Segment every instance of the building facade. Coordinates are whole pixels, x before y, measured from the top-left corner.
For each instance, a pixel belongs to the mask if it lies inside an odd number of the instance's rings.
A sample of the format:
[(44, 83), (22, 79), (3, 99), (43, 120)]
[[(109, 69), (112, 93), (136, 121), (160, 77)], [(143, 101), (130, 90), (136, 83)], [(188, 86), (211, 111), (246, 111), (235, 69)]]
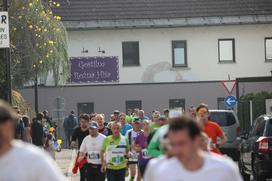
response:
[[(90, 111), (110, 113), (116, 108), (124, 111), (129, 107), (142, 107), (148, 111), (170, 107), (180, 107), (187, 108), (191, 105), (195, 105), (201, 102), (206, 102), (214, 108), (222, 108), (222, 99), (227, 95), (219, 81), (247, 77), (271, 76), (272, 64), (272, 2), (259, 0), (227, 1), (210, 0), (204, 1), (199, 0), (189, 1), (181, 0), (177, 1), (167, 0), (158, 1), (154, 0), (146, 1), (142, 0), (94, 1), (59, 0), (61, 7), (54, 9), (54, 13), (61, 16), (68, 31), (68, 53), (71, 60), (71, 79), (62, 81), (61, 88), (51, 86), (55, 83), (49, 74), (44, 87), (40, 89), (42, 98), (40, 108), (52, 107), (54, 101), (58, 96), (63, 97), (66, 102), (66, 109), (75, 109), (82, 113), (81, 105)], [(256, 84), (252, 91), (272, 89), (270, 84)], [(28, 88), (22, 90), (25, 97), (33, 104), (32, 90)]]

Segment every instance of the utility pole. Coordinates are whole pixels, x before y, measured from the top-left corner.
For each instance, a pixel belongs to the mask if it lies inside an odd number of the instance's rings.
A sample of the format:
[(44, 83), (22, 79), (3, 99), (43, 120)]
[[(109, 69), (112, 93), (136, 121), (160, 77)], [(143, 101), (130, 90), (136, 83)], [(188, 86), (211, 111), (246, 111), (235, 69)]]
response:
[[(4, 95), (4, 99), (11, 104), (12, 102), (12, 96), (11, 98), (12, 94), (11, 81), (11, 70), (10, 53), (10, 48), (6, 48), (4, 49), (5, 65), (5, 82), (4, 89), (5, 87)], [(8, 11), (8, 0), (3, 0), (3, 11)]]
[(35, 110), (36, 116), (39, 112), (38, 106), (39, 108), (38, 103), (38, 74), (37, 67), (35, 67), (35, 75), (34, 88), (35, 102)]

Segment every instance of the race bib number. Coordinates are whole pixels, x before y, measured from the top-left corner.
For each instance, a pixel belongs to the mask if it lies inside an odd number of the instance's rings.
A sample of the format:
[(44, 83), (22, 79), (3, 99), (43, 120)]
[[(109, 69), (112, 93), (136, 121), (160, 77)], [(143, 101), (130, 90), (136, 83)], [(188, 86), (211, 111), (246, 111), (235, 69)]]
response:
[(125, 158), (124, 157), (126, 153), (126, 149), (124, 148), (118, 148), (111, 146), (110, 146), (107, 152), (107, 157), (108, 163), (109, 163), (116, 166), (117, 165), (119, 165), (125, 162)]
[(142, 155), (143, 159), (147, 159), (151, 158), (148, 153), (148, 149), (142, 149)]
[(137, 162), (138, 160), (139, 153), (138, 153), (134, 151), (132, 153), (132, 158), (129, 159), (129, 161), (132, 161)]
[(91, 163), (95, 163), (100, 162), (100, 158), (101, 160), (100, 156), (100, 152), (96, 151), (91, 151), (93, 152), (89, 152), (88, 155), (88, 161)]
[(123, 163), (124, 163), (125, 159), (124, 157), (125, 153), (125, 149), (121, 148), (114, 148), (116, 149), (112, 150), (111, 157), (111, 163), (114, 165), (119, 165)]

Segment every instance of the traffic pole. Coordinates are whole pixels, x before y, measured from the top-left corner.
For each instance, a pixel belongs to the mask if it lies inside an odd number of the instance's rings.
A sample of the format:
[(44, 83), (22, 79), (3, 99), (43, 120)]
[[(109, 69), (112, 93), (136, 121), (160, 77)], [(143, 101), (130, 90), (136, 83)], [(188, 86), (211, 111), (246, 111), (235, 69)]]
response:
[[(6, 71), (5, 78), (5, 85), (6, 83), (5, 87), (6, 87), (5, 93), (5, 97), (4, 99), (11, 104), (12, 104), (12, 93), (11, 76), (11, 67), (10, 56), (11, 58), (10, 52), (10, 48), (6, 48), (4, 49), (5, 61), (5, 73)], [(3, 0), (3, 11), (4, 11), (8, 12), (8, 0)]]

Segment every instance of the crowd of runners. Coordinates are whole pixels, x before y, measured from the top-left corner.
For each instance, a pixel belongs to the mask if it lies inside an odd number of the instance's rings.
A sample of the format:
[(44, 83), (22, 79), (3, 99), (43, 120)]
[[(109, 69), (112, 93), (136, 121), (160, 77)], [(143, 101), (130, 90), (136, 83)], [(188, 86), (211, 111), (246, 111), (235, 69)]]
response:
[[(236, 164), (230, 159), (220, 153), (219, 147), (225, 143), (226, 139), (222, 130), (218, 124), (209, 120), (209, 108), (206, 104), (201, 104), (196, 107), (192, 107), (187, 111), (166, 109), (161, 113), (155, 109), (152, 113), (146, 115), (144, 111), (137, 109), (128, 111), (128, 113), (123, 113), (116, 110), (110, 117), (110, 121), (105, 121), (105, 115), (100, 113), (86, 114), (81, 114), (78, 119), (73, 112), (65, 119), (63, 125), (67, 139), (68, 147), (78, 149), (78, 155), (74, 163), (73, 174), (80, 172), (80, 181), (125, 181), (126, 176), (131, 181), (195, 181), (199, 180), (216, 181), (238, 181), (242, 180)], [(1, 101), (0, 108), (0, 164), (1, 168), (0, 173), (0, 180), (26, 180), (65, 180), (53, 160), (37, 148), (14, 140), (12, 136), (16, 110), (12, 109), (6, 104)], [(17, 176), (11, 174), (13, 170), (19, 169), (22, 165), (31, 167), (31, 172), (23, 170)], [(37, 138), (32, 137), (31, 143)], [(15, 130), (18, 130), (18, 122)], [(12, 165), (7, 164), (13, 161)]]
[(146, 116), (144, 110), (129, 110), (127, 114), (120, 112), (117, 110), (110, 116), (111, 120), (109, 122), (105, 121), (105, 115), (96, 113), (90, 115), (86, 114), (82, 114), (79, 118), (80, 122), (80, 127), (75, 129), (71, 137), (71, 147), (75, 146), (77, 140), (79, 153), (75, 162), (74, 173), (76, 173), (79, 168), (81, 181), (103, 181), (107, 178), (108, 181), (124, 181), (127, 176), (130, 181), (158, 181), (195, 180), (238, 181), (242, 180), (237, 167), (230, 159), (220, 153), (219, 147), (225, 143), (226, 139), (222, 130), (218, 124), (209, 120), (209, 107), (203, 103), (196, 107), (192, 107), (187, 111), (169, 110), (165, 109), (162, 114), (157, 110)]

